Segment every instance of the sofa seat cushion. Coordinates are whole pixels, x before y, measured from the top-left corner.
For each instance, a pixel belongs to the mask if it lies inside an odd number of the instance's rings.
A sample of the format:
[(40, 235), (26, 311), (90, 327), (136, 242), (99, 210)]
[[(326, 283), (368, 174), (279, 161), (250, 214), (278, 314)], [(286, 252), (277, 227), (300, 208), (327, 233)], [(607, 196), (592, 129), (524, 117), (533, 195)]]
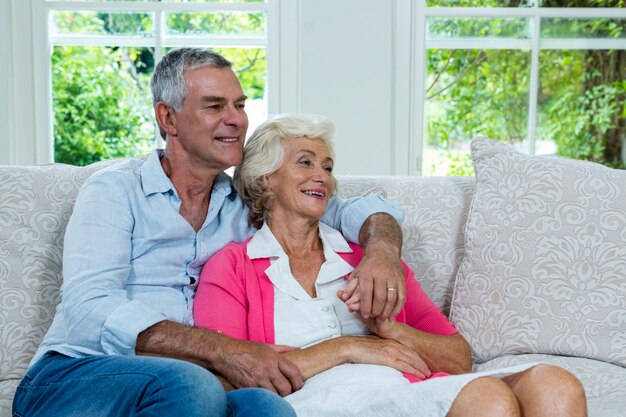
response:
[(15, 391), (18, 385), (19, 385), (20, 379), (11, 379), (9, 380), (0, 381), (0, 417), (11, 417), (12, 413), (11, 414), (12, 403)]
[(600, 361), (584, 358), (539, 354), (524, 354), (520, 355), (506, 355), (474, 366), (474, 371), (482, 371), (496, 369), (531, 362), (541, 362), (558, 366), (568, 370), (578, 377), (585, 388), (589, 412), (589, 417), (624, 417), (626, 409), (626, 368)]
[(518, 152), (511, 146), (485, 138), (472, 140), (472, 153), (476, 174), (476, 186), (468, 218), (465, 236), (465, 255), (456, 280), (451, 311), (451, 319), (471, 344), (477, 363), (508, 354), (539, 353), (584, 357), (626, 366), (626, 171), (610, 169), (599, 164), (550, 156), (531, 156)]

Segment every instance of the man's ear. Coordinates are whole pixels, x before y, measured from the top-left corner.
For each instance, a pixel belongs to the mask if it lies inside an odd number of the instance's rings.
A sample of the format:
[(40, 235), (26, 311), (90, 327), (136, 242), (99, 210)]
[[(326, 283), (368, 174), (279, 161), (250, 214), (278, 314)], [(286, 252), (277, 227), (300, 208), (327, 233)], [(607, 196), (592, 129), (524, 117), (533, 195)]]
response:
[(177, 132), (176, 127), (176, 114), (172, 108), (160, 100), (155, 106), (154, 110), (155, 114), (155, 118), (158, 124), (160, 129), (165, 132), (169, 136), (176, 136)]

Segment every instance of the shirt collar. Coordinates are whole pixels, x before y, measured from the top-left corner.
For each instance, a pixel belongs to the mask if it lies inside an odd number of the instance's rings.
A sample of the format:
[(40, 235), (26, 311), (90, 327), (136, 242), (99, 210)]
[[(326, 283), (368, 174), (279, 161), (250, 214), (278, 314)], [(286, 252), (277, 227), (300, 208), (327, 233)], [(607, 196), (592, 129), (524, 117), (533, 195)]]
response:
[(164, 151), (160, 149), (155, 149), (144, 163), (142, 166), (140, 171), (142, 188), (146, 196), (156, 193), (165, 193), (174, 189), (173, 185), (163, 170), (160, 161), (160, 159)]
[(319, 224), (320, 233), (320, 237), (323, 243), (325, 250), (330, 250), (337, 253), (351, 253), (353, 252), (348, 243), (341, 233), (335, 229), (323, 223)]
[(235, 194), (237, 193), (232, 183), (232, 178), (224, 172), (220, 172), (216, 177), (213, 186), (213, 193), (221, 193), (227, 196), (228, 195)]
[[(291, 275), (288, 257), (268, 226), (264, 224), (255, 234), (248, 243), (247, 252), (250, 259), (263, 258), (271, 258), (271, 265), (265, 272), (270, 280), (278, 290), (289, 295), (295, 299), (302, 300), (310, 300), (311, 298)], [(341, 258), (336, 252), (353, 252), (348, 244), (339, 232), (320, 222), (319, 232), (323, 245), (326, 260), (320, 270), (316, 282), (316, 286), (343, 278), (352, 272), (354, 268)]]
[[(286, 257), (284, 250), (271, 231), (266, 222), (254, 235), (247, 245), (247, 253), (250, 259), (263, 258), (275, 258)], [(323, 244), (325, 255), (329, 252), (337, 253), (351, 253), (353, 252), (346, 240), (338, 231), (320, 222), (319, 227), (319, 234)]]
[[(164, 151), (161, 149), (155, 149), (149, 156), (141, 167), (141, 181), (145, 196), (156, 193), (166, 193), (172, 190), (176, 195), (176, 191), (169, 178), (165, 173), (160, 162), (162, 156)], [(226, 195), (236, 193), (229, 175), (223, 172), (214, 179), (213, 192), (217, 192)]]

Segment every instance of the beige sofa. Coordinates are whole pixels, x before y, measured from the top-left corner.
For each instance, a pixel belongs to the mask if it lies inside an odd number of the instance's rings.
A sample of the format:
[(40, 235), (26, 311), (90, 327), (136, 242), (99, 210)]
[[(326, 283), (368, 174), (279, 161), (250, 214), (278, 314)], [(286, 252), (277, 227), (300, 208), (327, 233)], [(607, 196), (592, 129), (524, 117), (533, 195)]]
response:
[[(534, 288), (519, 284), (525, 280), (532, 283), (542, 256), (553, 256), (540, 244), (532, 243), (529, 247), (543, 248), (530, 263), (529, 277), (521, 274), (525, 266), (509, 271), (516, 260), (498, 240), (498, 226), (490, 223), (487, 214), (515, 229), (518, 221), (526, 230), (552, 227), (542, 233), (553, 238), (557, 234), (555, 225), (547, 222), (530, 225), (513, 213), (504, 214), (497, 212), (512, 202), (528, 210), (529, 203), (523, 205), (524, 193), (517, 189), (509, 203), (489, 203), (484, 213), (479, 206), (488, 200), (490, 189), (478, 190), (494, 182), (494, 178), (481, 178), (484, 168), (476, 177), (391, 177), (344, 176), (339, 178), (339, 192), (346, 197), (375, 192), (399, 203), (407, 211), (404, 226), (404, 258), (414, 269), (425, 290), (444, 311), (450, 313), (475, 350), (475, 369), (481, 370), (532, 361), (543, 361), (566, 367), (581, 379), (586, 389), (590, 417), (626, 417), (626, 369), (623, 362), (624, 352), (604, 352), (603, 344), (621, 350), (620, 338), (626, 330), (626, 271), (616, 259), (626, 247), (626, 228), (617, 214), (605, 219), (609, 229), (618, 229), (618, 248), (604, 247), (603, 252), (614, 251), (602, 261), (618, 263), (611, 278), (620, 301), (598, 295), (591, 304), (570, 309), (573, 326), (594, 315), (594, 302), (601, 306), (610, 301), (609, 331), (598, 349), (589, 348), (600, 337), (604, 337), (601, 329), (593, 328), (589, 336), (582, 332), (564, 343), (572, 350), (563, 349), (558, 339), (571, 330), (561, 319), (560, 326), (542, 319), (563, 314), (556, 306), (560, 300), (577, 294), (559, 295), (550, 305), (548, 296), (527, 298)], [(79, 187), (91, 173), (111, 163), (104, 162), (81, 168), (57, 164), (33, 167), (19, 166), (0, 166), (0, 417), (10, 416), (11, 402), (16, 387), (51, 321), (58, 301), (64, 230)], [(558, 198), (544, 184), (560, 185), (542, 173), (532, 187), (525, 187), (526, 193), (544, 192), (547, 198)], [(515, 281), (518, 285), (512, 288), (490, 289), (489, 282)], [(490, 259), (489, 245), (496, 243), (493, 253), (503, 255), (498, 259)], [(515, 172), (515, 167), (500, 163), (505, 172)], [(532, 196), (535, 205), (541, 204), (540, 193)], [(517, 156), (506, 149), (500, 149), (507, 158)], [(518, 177), (518, 183), (531, 179), (532, 174)], [(545, 269), (556, 268), (558, 257)], [(498, 181), (506, 180), (506, 174), (496, 174)], [(473, 196), (480, 191), (481, 200), (473, 202)], [(573, 211), (562, 215), (571, 217), (581, 214)], [(619, 232), (624, 234), (619, 248)], [(600, 190), (603, 183), (593, 183)], [(540, 335), (527, 329), (543, 331)], [(619, 179), (626, 186), (625, 176)], [(529, 157), (530, 165), (537, 160)], [(523, 240), (529, 236), (516, 236)]]

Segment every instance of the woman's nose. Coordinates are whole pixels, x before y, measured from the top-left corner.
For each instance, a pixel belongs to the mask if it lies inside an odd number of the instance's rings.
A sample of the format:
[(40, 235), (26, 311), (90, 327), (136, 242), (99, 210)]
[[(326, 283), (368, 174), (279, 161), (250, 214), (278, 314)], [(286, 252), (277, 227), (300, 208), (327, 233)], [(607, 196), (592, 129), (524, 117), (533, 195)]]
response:
[(330, 179), (330, 173), (323, 167), (317, 167), (315, 170), (314, 176), (314, 180), (319, 182), (322, 183), (326, 183), (331, 180)]

